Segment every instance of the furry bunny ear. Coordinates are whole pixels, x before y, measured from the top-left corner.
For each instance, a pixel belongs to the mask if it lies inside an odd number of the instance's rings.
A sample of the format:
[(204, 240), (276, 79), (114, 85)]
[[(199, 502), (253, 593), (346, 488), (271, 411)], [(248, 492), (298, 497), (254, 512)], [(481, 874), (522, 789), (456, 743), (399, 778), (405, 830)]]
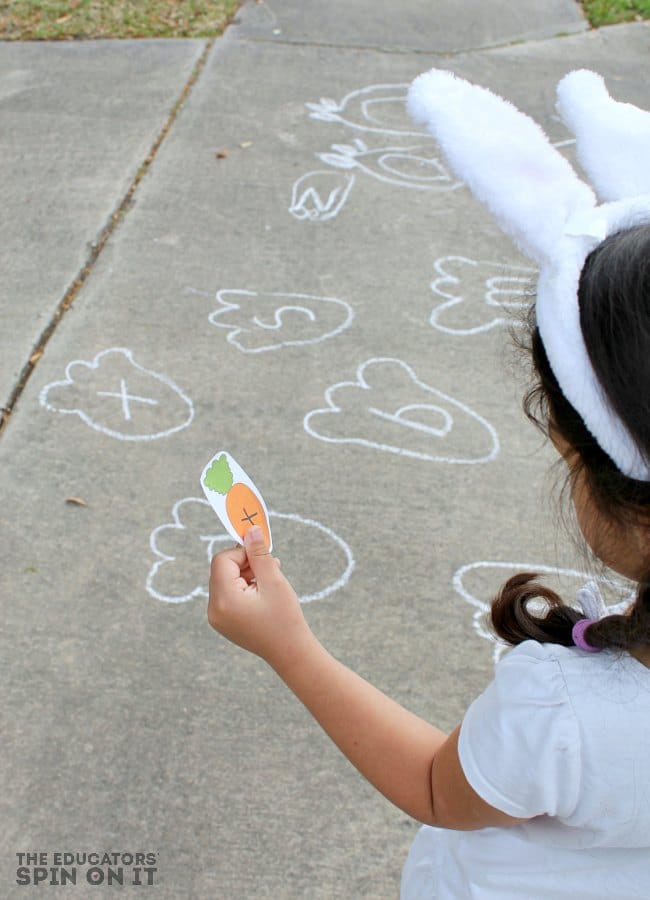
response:
[[(592, 365), (582, 335), (578, 294), (582, 269), (590, 252), (609, 235), (650, 221), (650, 189), (642, 165), (647, 159), (647, 122), (640, 110), (612, 101), (597, 75), (574, 72), (560, 89), (560, 109), (575, 126), (585, 167), (617, 200), (598, 207), (592, 189), (582, 181), (533, 120), (487, 89), (469, 83), (446, 71), (433, 70), (416, 78), (408, 94), (408, 110), (418, 123), (425, 124), (437, 140), (452, 170), (487, 207), (502, 228), (540, 268), (535, 305), (537, 326), (552, 369), (564, 395), (601, 447), (627, 477), (650, 482), (650, 462), (639, 449), (625, 424), (608, 403)], [(622, 189), (626, 166), (635, 173)], [(607, 180), (606, 163), (616, 171), (610, 184)], [(628, 128), (632, 133), (629, 149), (626, 145)], [(616, 125), (607, 124), (611, 115)]]
[(603, 78), (594, 72), (586, 70), (576, 70), (567, 74), (557, 85), (557, 110), (570, 131), (575, 135), (578, 161), (603, 200), (614, 201), (650, 193), (650, 113), (631, 104), (613, 100), (608, 92)]
[(510, 235), (525, 255), (541, 265), (552, 259), (567, 222), (573, 216), (579, 218), (596, 208), (596, 198), (590, 187), (580, 180), (568, 161), (553, 147), (539, 125), (509, 102), (482, 87), (470, 83), (447, 71), (434, 69), (416, 78), (408, 92), (407, 107), (415, 121), (426, 126), (437, 140), (452, 170), (488, 208), (504, 232)]

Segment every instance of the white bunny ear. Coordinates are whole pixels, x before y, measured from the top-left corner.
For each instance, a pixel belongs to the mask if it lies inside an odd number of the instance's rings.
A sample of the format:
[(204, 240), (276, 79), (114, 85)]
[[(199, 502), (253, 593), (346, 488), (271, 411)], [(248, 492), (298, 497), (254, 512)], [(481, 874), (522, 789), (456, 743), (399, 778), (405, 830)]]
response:
[(415, 121), (426, 126), (438, 141), (451, 169), (488, 208), (503, 230), (511, 236), (525, 254), (540, 265), (552, 258), (568, 218), (594, 209), (597, 200), (588, 185), (581, 181), (569, 163), (551, 144), (539, 125), (507, 101), (488, 90), (459, 78), (447, 71), (434, 69), (416, 78), (408, 92), (407, 107)]
[(650, 193), (650, 113), (631, 104), (616, 101), (612, 99), (601, 76), (588, 70), (576, 70), (567, 74), (557, 85), (557, 110), (565, 123), (575, 136), (578, 161), (603, 200), (614, 201)]

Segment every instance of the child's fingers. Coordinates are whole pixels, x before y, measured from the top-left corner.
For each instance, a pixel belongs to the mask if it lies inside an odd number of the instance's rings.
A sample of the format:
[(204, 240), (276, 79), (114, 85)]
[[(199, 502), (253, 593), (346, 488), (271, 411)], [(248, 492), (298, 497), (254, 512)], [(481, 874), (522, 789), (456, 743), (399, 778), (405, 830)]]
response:
[(214, 556), (211, 562), (210, 582), (211, 594), (213, 589), (219, 589), (231, 584), (240, 578), (245, 577), (242, 571), (249, 568), (246, 553), (242, 547), (238, 547), (220, 552)]
[(228, 620), (245, 594), (250, 590), (250, 578), (246, 576), (246, 571), (249, 567), (245, 551), (240, 547), (223, 551), (214, 556), (211, 563), (208, 606), (207, 615), (209, 624), (218, 631), (223, 633)]
[[(249, 583), (255, 580), (255, 576), (251, 567), (248, 562), (241, 570), (241, 576), (246, 579)], [(273, 557), (273, 561), (277, 568), (281, 570), (281, 562), (279, 558)]]
[[(211, 562), (210, 587), (210, 595), (216, 595), (233, 586), (238, 591), (242, 590), (257, 580), (244, 547), (236, 546), (227, 550), (222, 551), (214, 556)], [(281, 567), (280, 560), (271, 556), (269, 560), (272, 564), (272, 569), (279, 571)]]
[(243, 545), (234, 545), (234, 546), (218, 553), (213, 557), (213, 561), (219, 558), (224, 558), (232, 560), (238, 564), (241, 568), (247, 561), (247, 555)]

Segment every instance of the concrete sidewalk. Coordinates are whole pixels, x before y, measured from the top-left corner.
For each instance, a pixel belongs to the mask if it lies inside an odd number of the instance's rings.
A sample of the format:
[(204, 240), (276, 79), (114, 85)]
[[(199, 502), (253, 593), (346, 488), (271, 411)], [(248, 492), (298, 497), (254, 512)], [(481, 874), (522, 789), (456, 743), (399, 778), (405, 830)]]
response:
[[(56, 851), (123, 853), (124, 896), (142, 896), (150, 868), (157, 898), (396, 899), (401, 866), (416, 826), (363, 782), (265, 665), (226, 644), (208, 628), (205, 615), (208, 559), (229, 540), (202, 496), (198, 476), (212, 453), (226, 447), (255, 479), (270, 507), (275, 549), (301, 597), (314, 630), (331, 651), (402, 703), (443, 728), (452, 728), (492, 675), (495, 647), (479, 624), (491, 594), (515, 567), (559, 568), (566, 592), (580, 584), (582, 564), (555, 526), (547, 505), (549, 453), (519, 412), (522, 389), (502, 361), (508, 341), (504, 315), (490, 301), (522, 305), (532, 270), (439, 160), (434, 142), (414, 129), (403, 112), (405, 87), (419, 72), (438, 64), (499, 91), (539, 120), (558, 144), (570, 138), (553, 113), (554, 84), (571, 67), (595, 67), (618, 97), (648, 107), (648, 23), (589, 31), (572, 0), (385, 4), (276, 0), (247, 4), (220, 40), (0, 45), (0, 170), (3, 181), (0, 406), (17, 400), (0, 439), (4, 674), (0, 894), (7, 899), (26, 895), (16, 875), (20, 853), (47, 852), (40, 896), (59, 895)], [(78, 864), (76, 897), (90, 897), (87, 863)]]

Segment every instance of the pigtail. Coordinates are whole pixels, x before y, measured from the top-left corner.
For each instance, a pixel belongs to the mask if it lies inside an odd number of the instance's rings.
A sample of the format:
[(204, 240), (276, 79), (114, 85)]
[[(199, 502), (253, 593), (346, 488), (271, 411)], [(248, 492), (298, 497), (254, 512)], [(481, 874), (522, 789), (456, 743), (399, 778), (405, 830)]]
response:
[[(490, 616), (492, 628), (500, 638), (512, 646), (530, 639), (543, 643), (550, 642), (572, 647), (573, 643), (571, 634), (573, 625), (583, 617), (579, 611), (565, 604), (560, 596), (554, 591), (537, 581), (538, 575), (531, 573), (519, 573), (511, 578), (505, 583), (492, 603)], [(540, 616), (533, 613), (527, 606), (532, 602), (538, 602), (542, 600), (547, 606), (546, 612)]]
[[(583, 613), (565, 603), (557, 593), (535, 580), (538, 576), (533, 573), (518, 573), (505, 583), (491, 604), (490, 621), (493, 630), (497, 636), (510, 645), (515, 646), (527, 640), (573, 646), (572, 631), (574, 624), (585, 617)], [(628, 613), (608, 615), (590, 625), (583, 633), (588, 644), (595, 649), (630, 650), (650, 644), (650, 576), (640, 584), (634, 604)], [(543, 601), (548, 608), (542, 615), (533, 614), (528, 607), (529, 603)]]
[(604, 617), (587, 628), (585, 632), (585, 637), (589, 644), (595, 648), (608, 649), (631, 650), (644, 645), (650, 645), (650, 580), (646, 579), (639, 587), (634, 605), (627, 615), (612, 615)]

